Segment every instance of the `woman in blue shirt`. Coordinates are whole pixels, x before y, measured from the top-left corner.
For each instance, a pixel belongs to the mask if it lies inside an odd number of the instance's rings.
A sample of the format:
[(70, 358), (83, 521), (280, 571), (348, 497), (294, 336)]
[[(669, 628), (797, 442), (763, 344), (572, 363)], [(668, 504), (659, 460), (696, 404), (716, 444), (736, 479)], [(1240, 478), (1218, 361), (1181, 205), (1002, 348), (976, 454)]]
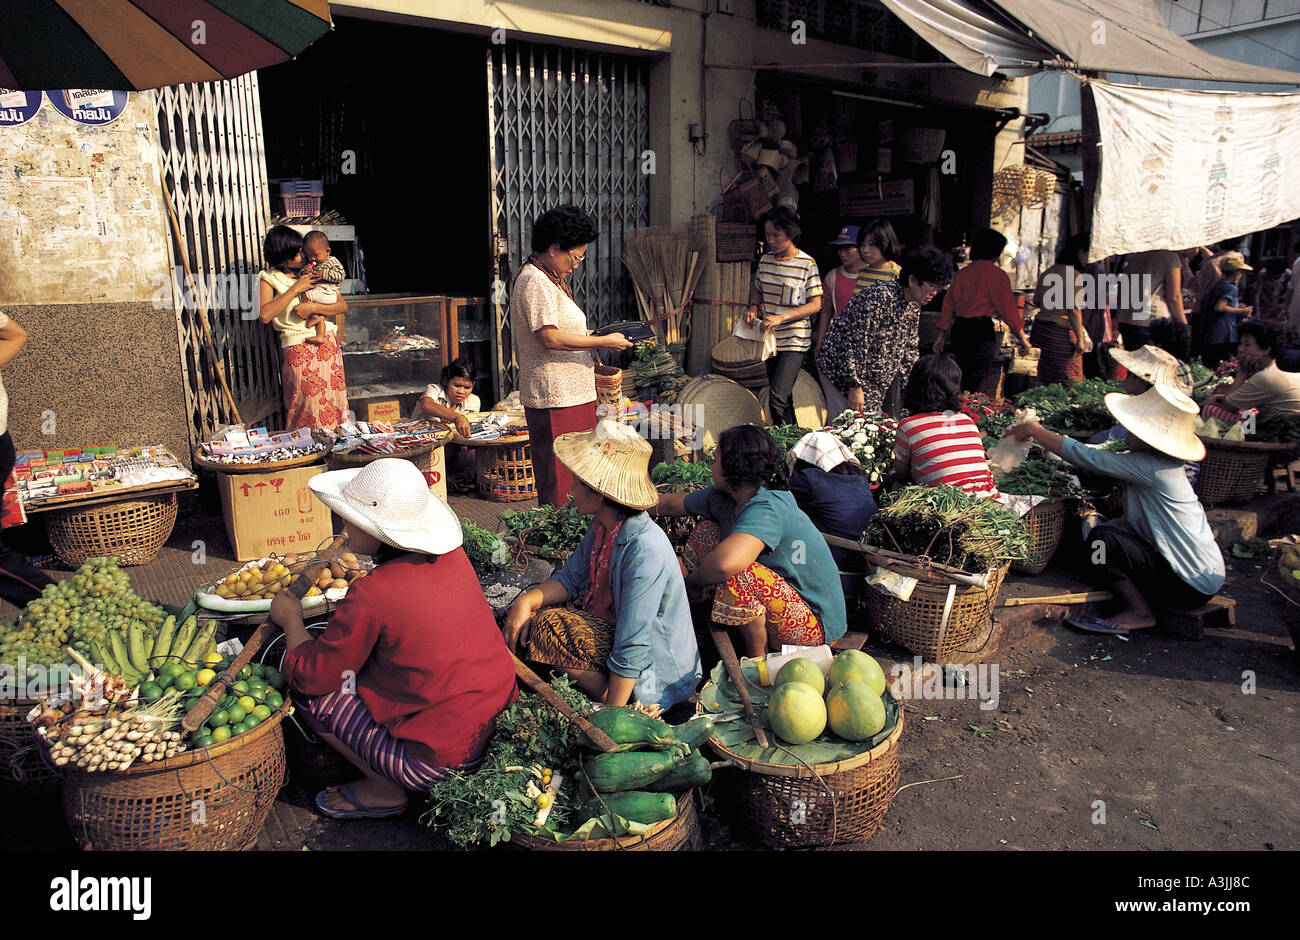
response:
[(1205, 514), (1184, 471), (1183, 462), (1203, 460), (1206, 449), (1193, 430), (1198, 408), (1189, 397), (1169, 385), (1159, 384), (1140, 395), (1109, 393), (1104, 403), (1128, 433), (1129, 453), (1110, 453), (1052, 433), (1033, 421), (1015, 426), (1006, 432), (1021, 441), (1032, 440), (1078, 467), (1125, 482), (1124, 516), (1094, 527), (1087, 537), (1088, 556), (1093, 571), (1116, 592), (1127, 608), (1107, 622), (1070, 621), (1076, 625), (1099, 632), (1125, 633), (1158, 625), (1153, 605), (1191, 610), (1206, 604), (1225, 582), (1224, 561)]
[(697, 525), (682, 556), (688, 570), (686, 586), (704, 597), (713, 596), (712, 621), (739, 629), (747, 656), (759, 657), (784, 645), (815, 646), (838, 640), (847, 630), (845, 604), (836, 564), (823, 537), (789, 491), (768, 490), (767, 485), (781, 467), (781, 454), (771, 436), (761, 427), (742, 425), (721, 433), (712, 470), (714, 485), (690, 494), (666, 494), (659, 498), (656, 514), (669, 516), (698, 515), (708, 520)]
[(665, 532), (643, 511), (656, 505), (659, 496), (647, 473), (651, 446), (619, 422), (605, 420), (592, 431), (564, 434), (555, 439), (554, 454), (572, 473), (574, 480), (569, 492), (578, 511), (594, 517), (584, 539), (559, 572), (517, 598), (504, 619), (506, 643), (526, 659), (563, 669), (591, 698), (609, 705), (641, 704), (654, 714), (686, 700), (694, 693), (703, 674), (680, 565)]

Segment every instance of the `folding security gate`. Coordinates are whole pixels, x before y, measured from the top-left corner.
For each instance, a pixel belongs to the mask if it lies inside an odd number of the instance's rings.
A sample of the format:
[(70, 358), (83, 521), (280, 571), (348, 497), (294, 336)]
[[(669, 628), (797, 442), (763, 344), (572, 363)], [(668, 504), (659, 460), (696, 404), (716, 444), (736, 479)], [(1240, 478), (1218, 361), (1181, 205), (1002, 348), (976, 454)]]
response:
[(529, 255), (532, 224), (546, 210), (565, 203), (577, 204), (594, 217), (599, 231), (585, 261), (570, 278), (575, 300), (584, 311), (590, 327), (637, 317), (632, 288), (621, 261), (625, 233), (649, 223), (649, 183), (655, 155), (648, 153), (648, 63), (636, 58), (510, 41), (490, 48), (487, 59), (492, 175), (492, 255), (497, 288), (494, 293), (500, 371), (497, 394), (502, 396), (515, 387), (516, 370), (506, 306), (512, 278)]
[[(174, 274), (173, 291), (182, 358), (182, 371), (192, 442), (201, 441), (233, 417), (219, 384), (216, 366), (220, 362), (242, 417), (248, 422), (282, 419), (278, 354), (273, 332), (257, 321), (257, 277), (262, 265), (262, 244), (269, 218), (265, 157), (256, 74), (250, 74), (234, 80), (162, 88), (156, 93), (164, 200), (170, 199), (174, 216), (166, 209), (171, 234), (169, 245)], [(215, 362), (201, 329), (197, 308), (206, 310), (217, 355)]]

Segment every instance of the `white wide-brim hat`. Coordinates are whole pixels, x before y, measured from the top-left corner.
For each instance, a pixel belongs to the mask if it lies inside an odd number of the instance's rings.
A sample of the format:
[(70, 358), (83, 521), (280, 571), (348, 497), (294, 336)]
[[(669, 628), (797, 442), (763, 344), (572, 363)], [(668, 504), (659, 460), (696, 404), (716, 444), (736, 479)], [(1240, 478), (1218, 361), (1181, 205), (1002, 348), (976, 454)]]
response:
[(1190, 397), (1173, 386), (1158, 384), (1140, 395), (1128, 395), (1121, 393), (1110, 393), (1105, 396), (1105, 405), (1124, 428), (1153, 448), (1167, 455), (1186, 461), (1201, 461), (1206, 455), (1205, 445), (1195, 434), (1195, 420), (1199, 413), (1198, 407)]
[(1179, 374), (1179, 360), (1163, 349), (1148, 344), (1134, 351), (1128, 351), (1115, 347), (1110, 348), (1109, 355), (1122, 367), (1153, 385), (1160, 384), (1171, 385), (1185, 392), (1191, 391)]
[(447, 504), (430, 490), (421, 471), (410, 461), (393, 458), (381, 458), (361, 468), (325, 472), (309, 479), (310, 488), (331, 511), (383, 542), (397, 548), (434, 555), (451, 552), (462, 544), (463, 534), (459, 519)]
[(638, 510), (646, 510), (658, 504), (659, 494), (648, 473), (649, 460), (653, 452), (651, 445), (630, 428), (614, 420), (606, 419), (599, 422), (593, 431), (564, 433), (556, 438), (553, 445), (553, 453), (582, 483), (616, 503)]

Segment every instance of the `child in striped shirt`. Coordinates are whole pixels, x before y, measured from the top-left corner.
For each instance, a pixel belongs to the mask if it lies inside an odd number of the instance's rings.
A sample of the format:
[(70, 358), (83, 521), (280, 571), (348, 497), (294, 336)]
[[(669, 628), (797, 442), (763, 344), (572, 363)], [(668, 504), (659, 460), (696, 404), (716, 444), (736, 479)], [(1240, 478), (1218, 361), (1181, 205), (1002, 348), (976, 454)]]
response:
[(904, 407), (913, 413), (899, 422), (895, 444), (895, 474), (900, 479), (926, 485), (952, 485), (976, 496), (994, 498), (1000, 495), (990, 471), (980, 432), (972, 419), (958, 411), (962, 374), (952, 357), (930, 354), (921, 358), (912, 369), (904, 393)]
[(792, 391), (806, 353), (812, 346), (813, 331), (812, 320), (821, 310), (823, 288), (815, 260), (794, 245), (801, 232), (795, 212), (782, 205), (764, 216), (764, 237), (768, 250), (761, 258), (750, 294), (749, 305), (744, 314), (746, 322), (754, 323), (762, 307), (762, 330), (775, 330), (777, 354), (767, 361), (772, 423), (776, 425), (795, 424)]

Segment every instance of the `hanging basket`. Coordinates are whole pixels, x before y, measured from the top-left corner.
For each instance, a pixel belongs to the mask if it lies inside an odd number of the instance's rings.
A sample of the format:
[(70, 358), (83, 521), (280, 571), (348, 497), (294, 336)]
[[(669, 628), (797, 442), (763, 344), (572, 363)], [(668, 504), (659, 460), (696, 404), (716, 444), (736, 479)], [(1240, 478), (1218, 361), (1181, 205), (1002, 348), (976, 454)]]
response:
[(116, 556), (121, 566), (145, 565), (154, 559), (172, 532), (177, 516), (177, 500), (175, 492), (81, 509), (52, 510), (46, 516), (47, 535), (58, 557), (69, 568), (76, 569), (91, 557)]
[(677, 798), (678, 813), (673, 819), (659, 822), (643, 835), (559, 842), (540, 836), (523, 833), (512, 834), (509, 844), (530, 851), (606, 852), (629, 851), (692, 851), (700, 847), (700, 827), (695, 802), (695, 791), (691, 789)]
[(903, 139), (905, 157), (908, 162), (924, 164), (936, 163), (942, 154), (946, 133), (944, 128), (909, 128), (904, 132)]
[(758, 240), (755, 226), (747, 222), (718, 222), (715, 226), (715, 261), (720, 262), (751, 261), (757, 248)]
[(1011, 571), (1032, 576), (1040, 574), (1050, 562), (1062, 540), (1067, 514), (1067, 502), (1060, 500), (1050, 500), (1035, 505), (1025, 517), (1029, 535), (1029, 552), (1025, 559), (1012, 563)]
[(714, 737), (707, 742), (710, 749), (740, 767), (740, 808), (757, 838), (765, 845), (776, 848), (822, 846), (866, 841), (873, 835), (884, 818), (898, 788), (900, 741), (905, 717), (900, 706), (895, 727), (887, 739), (873, 749), (836, 763), (812, 764), (777, 764), (744, 758)]
[(1226, 502), (1251, 500), (1263, 479), (1270, 455), (1276, 449), (1276, 445), (1246, 442), (1234, 442), (1202, 437), (1206, 450), (1206, 457), (1201, 463), (1194, 487), (1196, 495), (1205, 506), (1212, 506)]
[[(868, 622), (891, 641), (928, 660), (932, 661), (960, 650), (989, 626), (996, 598), (1009, 567), (1005, 564), (992, 572), (987, 589), (969, 585), (924, 581), (917, 581), (909, 600), (905, 601), (876, 587), (871, 587), (866, 591)], [(945, 618), (950, 588), (953, 588), (951, 607)]]
[(187, 751), (164, 762), (135, 765), (123, 772), (89, 772), (68, 766), (63, 789), (63, 807), (69, 828), (82, 850), (242, 850), (254, 847), (285, 778), (285, 749), (281, 723), (286, 710), (282, 708), (251, 730), (217, 746)]

